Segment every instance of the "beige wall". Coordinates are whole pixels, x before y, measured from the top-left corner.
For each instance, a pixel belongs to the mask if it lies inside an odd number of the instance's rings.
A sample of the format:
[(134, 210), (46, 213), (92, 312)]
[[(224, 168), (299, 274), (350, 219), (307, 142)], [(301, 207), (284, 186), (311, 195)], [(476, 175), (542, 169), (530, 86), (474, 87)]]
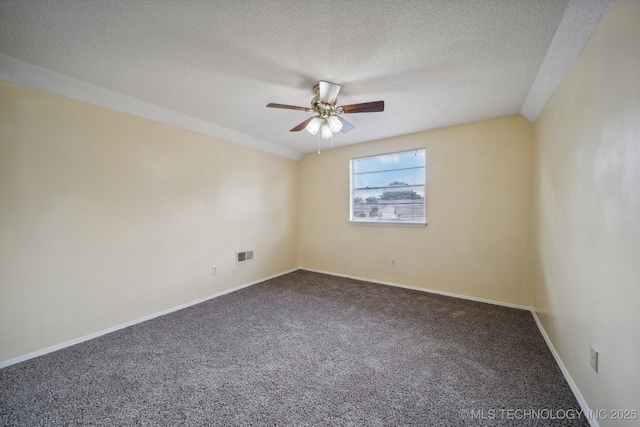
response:
[[(0, 82), (0, 362), (133, 320), (264, 277), (297, 267), (297, 162), (43, 92)], [(238, 266), (234, 264), (234, 251), (254, 248), (256, 261)], [(211, 276), (212, 264), (220, 265), (219, 276)]]
[[(521, 115), (504, 118), (421, 133), (305, 155), (300, 164), (300, 259), (301, 267), (443, 291), (511, 303), (530, 305), (531, 251), (531, 126)], [(349, 225), (349, 162), (351, 158), (420, 147), (426, 148), (427, 164), (427, 226), (423, 228), (410, 228)], [(390, 266), (391, 257), (397, 258), (397, 267)]]
[[(546, 331), (589, 406), (595, 409), (640, 409), (640, 227), (640, 2), (636, 0), (618, 0), (603, 20), (590, 41), (535, 123), (536, 231), (534, 307)], [(596, 345), (600, 354), (600, 368), (597, 374), (590, 367), (590, 345)], [(608, 420), (600, 420), (600, 425), (616, 424)]]
[[(591, 408), (636, 409), (640, 391), (640, 183), (640, 1), (618, 0), (533, 126), (519, 116), (464, 125), (306, 155), (300, 163), (43, 92), (0, 82), (0, 362), (77, 338), (299, 266), (534, 307), (550, 339)], [(422, 229), (349, 225), (349, 158), (421, 147), (427, 148), (427, 226)], [(240, 266), (233, 264), (235, 250), (256, 249), (256, 261)], [(589, 367), (589, 347), (593, 344), (600, 350), (600, 370), (597, 374)], [(220, 275), (211, 276), (212, 264), (220, 265)]]

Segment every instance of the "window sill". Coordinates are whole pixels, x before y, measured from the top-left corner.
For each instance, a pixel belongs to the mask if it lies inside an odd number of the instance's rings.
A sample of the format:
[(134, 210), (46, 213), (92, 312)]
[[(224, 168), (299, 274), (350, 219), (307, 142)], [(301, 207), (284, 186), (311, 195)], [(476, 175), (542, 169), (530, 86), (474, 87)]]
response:
[(426, 226), (429, 222), (414, 222), (392, 221), (363, 221), (349, 220), (349, 224), (359, 226), (375, 226), (392, 227), (415, 228), (422, 228)]

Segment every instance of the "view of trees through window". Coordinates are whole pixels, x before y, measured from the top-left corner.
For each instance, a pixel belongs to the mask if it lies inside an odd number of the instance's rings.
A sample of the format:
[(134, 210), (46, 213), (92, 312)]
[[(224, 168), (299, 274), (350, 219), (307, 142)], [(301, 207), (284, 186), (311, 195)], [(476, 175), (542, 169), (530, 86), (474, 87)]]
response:
[(351, 221), (410, 222), (425, 223), (425, 149), (417, 149), (408, 151), (351, 159)]

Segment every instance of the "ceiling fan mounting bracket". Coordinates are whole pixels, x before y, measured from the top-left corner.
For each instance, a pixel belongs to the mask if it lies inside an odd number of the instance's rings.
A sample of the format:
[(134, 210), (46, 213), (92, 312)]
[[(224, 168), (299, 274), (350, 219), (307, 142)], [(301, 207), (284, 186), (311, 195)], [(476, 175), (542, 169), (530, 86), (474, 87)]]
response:
[(332, 115), (339, 115), (344, 113), (342, 107), (321, 102), (318, 95), (312, 99), (310, 112), (316, 113), (320, 118), (325, 119)]
[(312, 99), (311, 104), (311, 112), (318, 114), (318, 118), (325, 119), (332, 115), (340, 115), (344, 113), (344, 111), (342, 107), (337, 106), (337, 98), (333, 104), (324, 103), (320, 101), (320, 82), (313, 87), (313, 91), (316, 96)]

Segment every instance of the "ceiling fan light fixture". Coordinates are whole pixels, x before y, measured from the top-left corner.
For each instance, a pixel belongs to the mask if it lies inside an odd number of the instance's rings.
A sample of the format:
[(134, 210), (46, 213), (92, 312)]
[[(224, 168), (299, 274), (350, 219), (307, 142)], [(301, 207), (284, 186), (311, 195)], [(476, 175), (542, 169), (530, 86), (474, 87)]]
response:
[(342, 114), (359, 113), (380, 112), (384, 111), (384, 100), (346, 105), (342, 106), (337, 103), (337, 98), (340, 91), (341, 85), (324, 81), (320, 81), (313, 89), (316, 96), (311, 100), (311, 108), (284, 104), (270, 103), (266, 107), (294, 110), (299, 110), (314, 114), (290, 130), (290, 132), (298, 132), (305, 129), (312, 135), (318, 135), (318, 143), (320, 139), (333, 139), (334, 133), (340, 132), (345, 133), (355, 129), (353, 125), (341, 117)]
[(315, 135), (316, 135), (321, 126), (323, 121), (319, 117), (315, 117), (307, 124), (306, 129), (310, 134)]
[(338, 117), (332, 115), (327, 118), (327, 123), (331, 130), (331, 131), (335, 133), (340, 131), (341, 130), (343, 126), (342, 122), (338, 119)]
[(322, 125), (321, 130), (321, 136), (323, 139), (327, 139), (332, 137), (333, 135), (333, 133), (328, 123), (326, 122)]

